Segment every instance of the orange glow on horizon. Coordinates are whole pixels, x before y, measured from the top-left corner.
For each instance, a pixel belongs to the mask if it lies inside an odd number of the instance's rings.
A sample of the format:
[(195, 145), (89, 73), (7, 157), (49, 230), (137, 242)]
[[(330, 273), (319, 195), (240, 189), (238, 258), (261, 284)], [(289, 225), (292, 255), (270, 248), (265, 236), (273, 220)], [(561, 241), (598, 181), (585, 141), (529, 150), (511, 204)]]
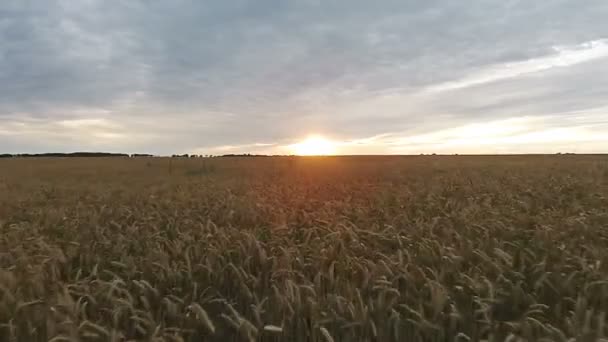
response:
[(309, 137), (305, 140), (299, 143), (288, 146), (293, 154), (303, 156), (315, 156), (332, 155), (336, 154), (337, 148), (337, 144), (329, 140), (318, 135), (314, 135)]

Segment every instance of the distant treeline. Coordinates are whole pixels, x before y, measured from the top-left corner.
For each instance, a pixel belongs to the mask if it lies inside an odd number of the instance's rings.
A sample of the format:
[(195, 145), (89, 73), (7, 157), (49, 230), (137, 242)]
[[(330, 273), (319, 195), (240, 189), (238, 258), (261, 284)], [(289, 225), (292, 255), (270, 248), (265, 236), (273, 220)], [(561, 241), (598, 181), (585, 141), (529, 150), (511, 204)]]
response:
[(269, 157), (268, 155), (250, 154), (225, 154), (220, 157)]
[[(76, 152), (72, 153), (50, 153), (28, 154), (29, 153), (21, 154), (0, 154), (0, 158), (17, 158), (40, 157), (121, 157), (126, 158), (149, 157), (161, 157), (156, 155), (136, 153), (132, 154), (120, 153), (94, 152)], [(271, 157), (271, 155), (255, 154), (248, 154), (235, 154), (213, 155), (182, 154), (174, 154), (170, 156), (173, 158), (204, 158), (227, 157)], [(555, 155), (575, 155), (575, 153), (568, 153), (570, 152), (563, 153), (559, 152)], [(420, 154), (420, 156), (434, 156), (438, 155), (434, 153), (432, 154)], [(503, 156), (520, 156), (516, 154), (510, 155), (506, 154)], [(291, 155), (281, 155), (286, 156), (292, 157)], [(596, 154), (587, 154), (591, 156)], [(460, 154), (452, 154), (457, 156)], [(275, 156), (282, 156), (280, 155), (272, 155)], [(363, 155), (359, 156), (363, 158)], [(477, 156), (483, 156), (482, 154)]]
[(17, 158), (40, 157), (154, 157), (150, 154), (133, 154), (117, 153), (95, 152), (75, 152), (73, 153), (51, 153), (29, 154), (0, 154), (0, 158)]
[[(17, 158), (40, 157), (122, 157), (124, 158), (129, 157), (133, 158), (140, 157), (155, 157), (155, 155), (149, 154), (141, 154), (137, 153), (133, 154), (119, 153), (93, 152), (76, 152), (72, 153), (58, 153), (20, 154), (0, 154), (0, 158)], [(204, 158), (217, 157), (212, 155), (183, 154), (175, 154), (170, 157), (177, 158)], [(245, 154), (225, 154), (218, 157), (267, 157), (267, 155)]]
[(175, 154), (171, 157), (178, 158), (197, 158), (201, 157), (205, 158), (220, 157), (269, 157), (268, 155), (248, 154), (227, 154), (215, 156), (213, 155), (202, 155), (190, 154), (192, 155), (187, 154), (177, 155), (179, 154)]

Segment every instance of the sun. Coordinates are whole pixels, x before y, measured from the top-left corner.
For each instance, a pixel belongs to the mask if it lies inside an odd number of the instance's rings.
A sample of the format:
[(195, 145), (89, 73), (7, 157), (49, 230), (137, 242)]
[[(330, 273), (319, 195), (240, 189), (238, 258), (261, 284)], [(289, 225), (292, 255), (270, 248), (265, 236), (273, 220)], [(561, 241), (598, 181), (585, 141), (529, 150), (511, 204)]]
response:
[(333, 155), (336, 153), (337, 147), (336, 143), (317, 135), (314, 135), (309, 137), (305, 140), (299, 143), (294, 144), (289, 146), (293, 154), (304, 156), (312, 156)]

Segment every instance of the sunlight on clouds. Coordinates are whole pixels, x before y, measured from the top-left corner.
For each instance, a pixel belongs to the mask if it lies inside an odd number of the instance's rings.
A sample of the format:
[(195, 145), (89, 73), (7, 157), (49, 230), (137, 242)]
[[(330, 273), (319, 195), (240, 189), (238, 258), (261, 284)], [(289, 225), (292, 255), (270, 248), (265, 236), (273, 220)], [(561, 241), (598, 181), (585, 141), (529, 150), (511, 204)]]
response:
[(392, 133), (384, 133), (369, 137), (363, 138), (354, 139), (337, 142), (341, 154), (352, 155), (361, 155), (386, 154), (386, 143), (387, 139), (395, 135)]
[(391, 136), (390, 132), (369, 137), (346, 140), (339, 140), (329, 139), (319, 136), (313, 135), (302, 141), (287, 145), (278, 146), (275, 153), (280, 154), (311, 155), (350, 155), (381, 154), (386, 153), (386, 146), (382, 141)]
[(608, 57), (608, 39), (601, 39), (583, 43), (576, 46), (554, 47), (556, 54), (524, 61), (511, 63), (489, 67), (462, 79), (432, 86), (426, 89), (428, 92), (437, 92), (460, 89), (498, 81), (542, 71), (558, 67), (566, 67), (590, 61), (601, 58)]
[(496, 138), (502, 136), (508, 136), (528, 130), (535, 124), (542, 122), (542, 118), (536, 117), (525, 117), (482, 123), (475, 123), (428, 133), (409, 136), (397, 139), (387, 144), (393, 146), (406, 145), (435, 144), (449, 141), (454, 143), (458, 142), (473, 141), (478, 142)]
[(126, 135), (121, 133), (107, 132), (93, 132), (92, 135), (94, 137), (104, 139), (122, 139), (126, 137)]
[(205, 155), (209, 154), (213, 155), (230, 154), (243, 154), (247, 153), (258, 154), (273, 154), (275, 153), (271, 148), (277, 144), (271, 143), (250, 143), (252, 144), (228, 145), (224, 145), (204, 147), (200, 147), (187, 152), (192, 154)]
[[(518, 117), (487, 122), (468, 124), (453, 128), (418, 134), (410, 135), (403, 133), (388, 133), (376, 135), (371, 137), (337, 141), (332, 141), (334, 148), (341, 154), (351, 155), (364, 154), (379, 154), (388, 153), (392, 154), (447, 153), (481, 154), (494, 153), (529, 153), (580, 152), (600, 152), (597, 147), (608, 143), (608, 125), (598, 125), (604, 116), (599, 113), (592, 112), (584, 116), (585, 120), (580, 121), (575, 119), (571, 126), (552, 116), (528, 117)], [(272, 150), (274, 154), (288, 154), (297, 144), (278, 146)], [(555, 122), (562, 122), (563, 126), (554, 127)], [(593, 122), (593, 125), (585, 125), (584, 121)], [(319, 153), (295, 153), (299, 154), (321, 154)], [(600, 126), (604, 130), (597, 130)], [(584, 117), (579, 114), (577, 118)]]
[(583, 126), (547, 128), (547, 123), (556, 118), (550, 117), (522, 117), (484, 123), (472, 124), (425, 134), (401, 138), (387, 143), (393, 153), (494, 153), (498, 151), (505, 151), (509, 153), (522, 152), (540, 152), (540, 151), (529, 150), (540, 147), (548, 151), (558, 148), (575, 149), (583, 145), (588, 148), (590, 143), (596, 146), (603, 142), (608, 143), (608, 132), (594, 132)]
[(122, 126), (115, 122), (102, 118), (88, 118), (84, 119), (79, 119), (63, 120), (56, 123), (59, 126), (65, 128), (63, 133), (78, 137), (80, 140), (89, 142), (96, 141), (99, 139), (104, 140), (121, 140), (128, 137)]
[(18, 120), (15, 118), (0, 120), (0, 135), (9, 136), (16, 136), (22, 139), (44, 140), (52, 144), (61, 144), (67, 142), (76, 142), (83, 145), (90, 145), (94, 147), (104, 143), (123, 143), (128, 140), (129, 136), (122, 125), (110, 120), (102, 118), (70, 119), (56, 121), (25, 116)]
[(58, 121), (57, 124), (68, 128), (77, 129), (97, 128), (101, 128), (116, 129), (121, 127), (121, 126), (113, 122), (106, 119), (100, 118), (90, 118), (85, 119), (75, 119)]
[(339, 153), (338, 148), (339, 144), (321, 136), (317, 135), (313, 135), (300, 142), (288, 146), (291, 154), (306, 156), (333, 155)]
[(268, 143), (258, 143), (238, 145), (227, 145), (196, 149), (195, 154), (211, 154), (248, 153), (284, 155), (288, 154), (307, 155), (332, 155), (411, 154), (450, 154), (454, 153), (469, 154), (513, 153), (544, 153), (567, 152), (590, 153), (602, 152), (598, 146), (608, 146), (608, 121), (600, 110), (584, 112), (572, 112), (572, 122), (564, 121), (561, 117), (551, 116), (534, 116), (516, 117), (507, 119), (467, 124), (452, 128), (416, 134), (411, 134), (395, 132), (354, 139), (332, 140), (313, 136), (302, 141), (290, 144)]

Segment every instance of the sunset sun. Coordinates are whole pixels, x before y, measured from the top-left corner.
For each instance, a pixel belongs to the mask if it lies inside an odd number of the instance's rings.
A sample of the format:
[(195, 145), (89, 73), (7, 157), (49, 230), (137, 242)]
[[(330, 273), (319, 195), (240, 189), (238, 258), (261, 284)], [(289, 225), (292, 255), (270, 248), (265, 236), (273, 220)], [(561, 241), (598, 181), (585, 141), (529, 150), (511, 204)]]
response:
[(303, 156), (311, 156), (332, 155), (336, 153), (337, 147), (335, 143), (327, 139), (317, 135), (309, 137), (305, 140), (299, 143), (290, 146), (292, 153)]

